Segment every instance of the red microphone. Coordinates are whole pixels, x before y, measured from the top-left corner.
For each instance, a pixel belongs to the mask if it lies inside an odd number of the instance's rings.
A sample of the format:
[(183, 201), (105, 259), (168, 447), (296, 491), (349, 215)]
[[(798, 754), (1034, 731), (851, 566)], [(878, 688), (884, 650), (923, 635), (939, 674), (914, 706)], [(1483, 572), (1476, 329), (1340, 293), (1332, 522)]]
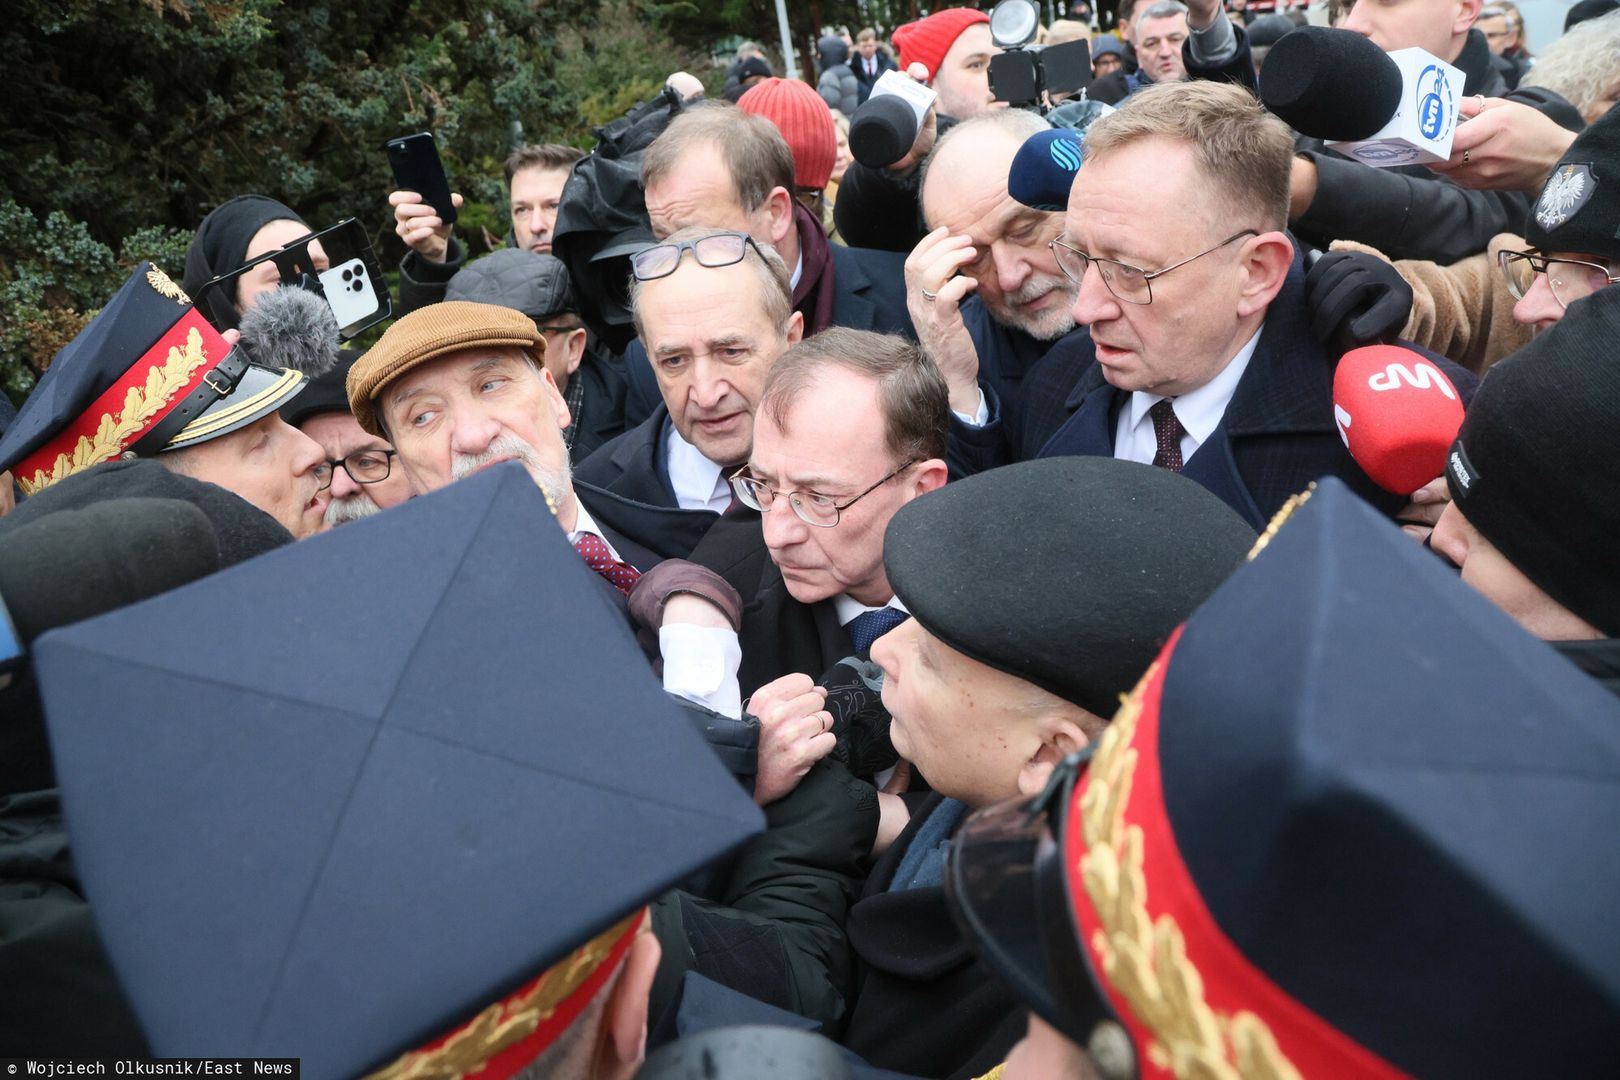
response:
[(1337, 365), (1333, 391), (1336, 425), (1353, 459), (1376, 484), (1393, 493), (1407, 496), (1443, 473), (1446, 456), (1464, 419), (1464, 409), (1454, 385), (1431, 359), (1406, 348), (1376, 344), (1346, 352)]

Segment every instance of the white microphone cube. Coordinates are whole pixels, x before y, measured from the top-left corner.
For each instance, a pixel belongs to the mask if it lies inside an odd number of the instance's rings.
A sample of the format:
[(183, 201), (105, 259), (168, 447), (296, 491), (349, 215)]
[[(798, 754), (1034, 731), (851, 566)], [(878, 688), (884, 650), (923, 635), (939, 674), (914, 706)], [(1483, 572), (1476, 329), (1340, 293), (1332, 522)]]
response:
[(1420, 48), (1407, 48), (1386, 54), (1398, 65), (1402, 76), (1401, 106), (1385, 126), (1368, 138), (1349, 142), (1330, 142), (1326, 146), (1370, 167), (1392, 167), (1440, 162), (1450, 157), (1465, 76), (1462, 71)]

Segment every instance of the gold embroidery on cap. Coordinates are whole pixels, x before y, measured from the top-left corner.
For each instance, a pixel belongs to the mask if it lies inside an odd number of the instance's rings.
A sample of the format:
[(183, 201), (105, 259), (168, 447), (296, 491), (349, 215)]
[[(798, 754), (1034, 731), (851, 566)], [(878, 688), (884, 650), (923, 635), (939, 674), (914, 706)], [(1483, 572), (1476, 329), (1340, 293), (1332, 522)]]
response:
[(1108, 981), (1155, 1037), (1146, 1049), (1147, 1058), (1182, 1080), (1298, 1080), (1299, 1072), (1282, 1053), (1265, 1021), (1246, 1010), (1226, 1017), (1207, 1005), (1201, 975), (1186, 953), (1184, 937), (1175, 919), (1166, 913), (1153, 920), (1147, 909), (1142, 828), (1123, 821), (1139, 753), (1132, 744), (1140, 715), (1144, 689), (1160, 668), (1156, 661), (1129, 696), (1104, 735), (1090, 764), (1088, 785), (1079, 806), (1087, 849), (1078, 866), (1100, 926), (1091, 939)]
[(613, 948), (640, 915), (639, 910), (548, 969), (530, 990), (520, 996), (490, 1005), (438, 1048), (407, 1053), (383, 1069), (369, 1075), (365, 1080), (454, 1080), (483, 1068), (491, 1058), (523, 1041), (554, 1015), (556, 1009), (583, 985), (612, 952)]
[(184, 291), (177, 285), (161, 270), (153, 266), (147, 271), (146, 279), (152, 288), (161, 295), (172, 300), (183, 306), (190, 303), (190, 299)]
[(1246, 560), (1252, 560), (1268, 545), (1294, 513), (1302, 507), (1309, 500), (1316, 489), (1316, 482), (1312, 481), (1304, 491), (1289, 497), (1272, 518), (1265, 529), (1257, 539), (1246, 556)]
[(57, 481), (118, 456), (128, 439), (143, 428), (189, 382), (194, 371), (207, 361), (201, 333), (192, 326), (183, 346), (172, 346), (164, 363), (149, 370), (144, 386), (130, 387), (120, 414), (103, 414), (94, 436), (80, 436), (72, 455), (58, 454), (49, 475), (37, 469), (31, 478), (19, 478), (17, 482), (25, 493), (31, 495)]

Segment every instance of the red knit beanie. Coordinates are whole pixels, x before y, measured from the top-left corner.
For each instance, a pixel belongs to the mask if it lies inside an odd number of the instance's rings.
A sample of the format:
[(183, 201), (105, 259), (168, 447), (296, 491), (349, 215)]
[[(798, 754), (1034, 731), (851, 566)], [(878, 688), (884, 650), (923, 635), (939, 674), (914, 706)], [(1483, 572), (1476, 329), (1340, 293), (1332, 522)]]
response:
[(814, 89), (802, 81), (771, 77), (745, 91), (737, 103), (740, 108), (770, 121), (779, 129), (791, 151), (795, 167), (795, 184), (801, 188), (821, 190), (827, 185), (836, 161), (837, 151), (835, 127), (830, 108)]
[(936, 76), (947, 52), (964, 30), (977, 23), (989, 23), (989, 16), (985, 12), (968, 8), (948, 8), (895, 29), (891, 39), (900, 52), (899, 66), (902, 73), (913, 63), (921, 63), (926, 67), (930, 84)]

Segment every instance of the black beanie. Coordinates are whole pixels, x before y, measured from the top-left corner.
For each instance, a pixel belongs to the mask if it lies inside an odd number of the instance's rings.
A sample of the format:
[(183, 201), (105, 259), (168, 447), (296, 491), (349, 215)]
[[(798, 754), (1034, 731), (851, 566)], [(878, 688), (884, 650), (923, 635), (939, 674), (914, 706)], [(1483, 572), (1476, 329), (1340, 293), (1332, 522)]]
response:
[[(295, 211), (276, 200), (262, 195), (248, 194), (235, 197), (217, 207), (204, 218), (186, 254), (182, 284), (183, 291), (194, 297), (208, 281), (237, 269), (243, 265), (248, 247), (256, 233), (265, 225), (278, 220), (291, 220), (308, 227)], [(238, 312), (231, 320), (231, 326), (220, 329), (234, 328), (239, 319)], [(227, 297), (231, 311), (235, 312), (234, 297)]]
[(1580, 133), (1551, 172), (1529, 213), (1524, 235), (1529, 244), (1541, 252), (1587, 253), (1606, 259), (1620, 260), (1620, 186), (1620, 114), (1611, 110)]
[(1447, 461), (1447, 480), (1453, 499), (1468, 521), (1522, 573), (1560, 604), (1610, 637), (1620, 636), (1620, 394), (1620, 366), (1613, 361), (1613, 342), (1620, 338), (1620, 288), (1609, 287), (1570, 305), (1562, 320), (1490, 370), (1473, 399)]

